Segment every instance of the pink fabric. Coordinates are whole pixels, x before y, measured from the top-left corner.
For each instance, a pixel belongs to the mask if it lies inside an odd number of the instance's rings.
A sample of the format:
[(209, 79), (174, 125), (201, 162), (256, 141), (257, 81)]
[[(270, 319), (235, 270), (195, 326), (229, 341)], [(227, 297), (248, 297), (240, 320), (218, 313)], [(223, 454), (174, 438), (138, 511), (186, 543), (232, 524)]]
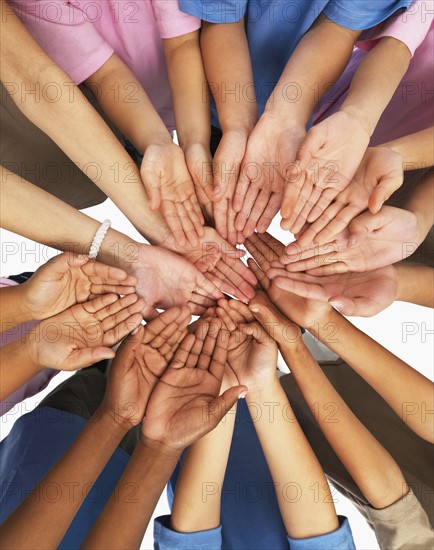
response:
[[(74, 82), (80, 84), (94, 73), (115, 53), (125, 62), (134, 73), (146, 91), (169, 130), (175, 130), (172, 100), (166, 70), (162, 39), (177, 37), (196, 30), (200, 27), (200, 20), (179, 11), (177, 0), (142, 0), (133, 2), (126, 0), (67, 0), (8, 0), (30, 32), (54, 61), (66, 71)], [(134, 101), (135, 93), (133, 84), (126, 92), (131, 92), (130, 100)]]
[(434, 124), (434, 70), (432, 54), (434, 50), (434, 29), (433, 16), (424, 10), (424, 0), (416, 0), (405, 13), (390, 18), (387, 22), (363, 34), (362, 41), (358, 42), (348, 67), (331, 92), (324, 97), (316, 109), (314, 115), (315, 124), (339, 110), (346, 96), (353, 77), (360, 63), (367, 53), (381, 38), (386, 36), (395, 38), (407, 45), (413, 56), (408, 69), (390, 102), (383, 114), (371, 139), (371, 145), (378, 145), (424, 129)]
[[(52, 369), (44, 369), (12, 394), (0, 402), (0, 417), (25, 399), (34, 395), (45, 389), (50, 381), (59, 371)], [(0, 334), (0, 347), (8, 344), (18, 339), (23, 337), (33, 329), (38, 322), (31, 321), (14, 327)], [(5, 278), (0, 278), (0, 287), (13, 286), (17, 284), (16, 282)]]

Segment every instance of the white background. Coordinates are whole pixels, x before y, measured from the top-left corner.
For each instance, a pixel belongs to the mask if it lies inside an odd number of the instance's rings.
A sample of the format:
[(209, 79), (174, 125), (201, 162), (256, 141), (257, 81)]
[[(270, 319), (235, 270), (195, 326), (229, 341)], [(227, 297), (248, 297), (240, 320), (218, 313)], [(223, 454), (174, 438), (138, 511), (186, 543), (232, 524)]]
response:
[[(433, 380), (433, 310), (399, 302), (372, 318), (366, 319), (352, 317), (352, 322), (403, 360)], [(27, 271), (33, 271), (58, 252), (54, 250), (44, 247), (4, 230), (0, 230), (0, 242), (1, 250), (0, 273), (2, 277)], [(357, 548), (365, 550), (378, 549), (375, 537), (363, 518), (353, 506), (341, 494), (335, 494), (337, 512), (349, 518)], [(112, 227), (129, 235), (139, 241), (143, 240), (129, 222), (108, 199), (102, 204), (83, 211), (101, 221), (106, 218), (112, 219)], [(53, 379), (47, 389), (36, 396), (25, 401), (18, 412), (6, 414), (0, 421), (0, 435), (2, 439), (8, 434), (15, 420), (22, 414), (31, 411), (42, 398), (58, 384), (70, 375), (70, 373), (61, 373)], [(281, 231), (277, 218), (273, 223), (271, 229), (272, 234), (284, 242), (289, 242), (288, 233)], [(152, 549), (152, 521), (151, 521), (142, 545), (144, 549)], [(164, 493), (157, 507), (155, 515), (168, 513), (167, 501)], [(414, 334), (407, 335), (410, 327)]]

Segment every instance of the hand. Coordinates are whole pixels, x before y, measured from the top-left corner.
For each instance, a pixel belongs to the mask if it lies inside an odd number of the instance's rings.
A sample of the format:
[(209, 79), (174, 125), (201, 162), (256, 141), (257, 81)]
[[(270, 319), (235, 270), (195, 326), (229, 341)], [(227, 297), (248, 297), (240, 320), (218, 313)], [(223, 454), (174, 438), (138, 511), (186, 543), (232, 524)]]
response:
[(138, 424), (142, 421), (149, 398), (159, 378), (166, 369), (180, 343), (187, 333), (187, 327), (191, 317), (189, 307), (173, 308), (166, 311), (145, 326), (140, 326), (138, 332), (130, 336), (121, 344), (111, 365), (107, 386), (102, 406), (106, 410), (112, 415), (116, 422), (130, 428)]
[(187, 166), (195, 186), (196, 194), (200, 205), (202, 209), (202, 213), (206, 219), (208, 224), (213, 220), (213, 207), (212, 202), (213, 198), (213, 166), (211, 154), (208, 146), (198, 143), (190, 143), (184, 150), (185, 158)]
[(205, 235), (200, 240), (199, 247), (194, 247), (187, 245), (183, 248), (175, 246), (175, 250), (189, 260), (210, 281), (221, 291), (230, 294), (243, 301), (247, 301), (254, 296), (254, 291), (252, 287), (257, 282), (255, 277), (248, 267), (240, 259), (246, 252), (237, 249), (220, 236), (215, 229), (208, 227), (204, 227)]
[(368, 149), (353, 179), (345, 190), (338, 194), (332, 203), (310, 227), (297, 236), (297, 243), (303, 247), (311, 243), (322, 244), (330, 242), (340, 233), (347, 228), (352, 219), (369, 207), (370, 211), (374, 214), (378, 212), (384, 203), (402, 184), (404, 176), (402, 160), (402, 155), (382, 146)]
[(114, 357), (115, 353), (111, 348), (140, 325), (142, 318), (140, 312), (144, 306), (144, 302), (135, 295), (126, 296), (120, 299), (116, 294), (105, 294), (85, 303), (77, 304), (54, 316), (39, 323), (25, 338), (28, 343), (31, 362), (36, 365), (66, 371), (75, 370), (89, 366), (99, 361)]
[(232, 371), (239, 383), (246, 385), (250, 391), (256, 391), (269, 381), (277, 380), (277, 346), (273, 336), (269, 336), (262, 326), (256, 322), (250, 308), (251, 301), (248, 307), (239, 301), (222, 299), (218, 301), (219, 306), (216, 310), (216, 314), (221, 318), (230, 334), (228, 345), (227, 369)]
[(249, 138), (245, 155), (242, 163), (240, 176), (237, 183), (233, 204), (234, 208), (238, 213), (235, 222), (235, 229), (246, 237), (250, 236), (256, 228), (262, 233), (266, 230), (281, 207), (285, 184), (289, 170), (291, 169), (298, 150), (306, 134), (305, 129), (297, 126), (283, 131), (275, 131), (279, 123), (271, 115), (263, 114)]
[(146, 415), (142, 427), (142, 441), (147, 446), (158, 447), (174, 450), (182, 450), (216, 427), (225, 414), (235, 403), (239, 396), (248, 390), (243, 386), (232, 387), (219, 396), (220, 389), (226, 363), (228, 340), (226, 332), (221, 330), (222, 322), (215, 319), (210, 321), (203, 321), (199, 323), (195, 334), (189, 334), (182, 342), (171, 363), (158, 382), (149, 400)]
[(177, 242), (183, 247), (188, 241), (192, 246), (197, 246), (199, 237), (203, 236), (203, 227), (204, 221), (190, 174), (187, 168), (185, 158), (181, 148), (171, 141), (170, 143), (153, 144), (147, 147), (144, 154), (140, 170), (141, 176), (147, 192), (150, 198), (150, 207), (153, 211), (160, 208), (165, 219)]
[(140, 244), (128, 259), (128, 269), (137, 279), (136, 292), (145, 300), (145, 306), (142, 313), (144, 318), (148, 320), (156, 317), (158, 313), (156, 308), (165, 309), (175, 306), (182, 306), (188, 304), (193, 314), (200, 315), (218, 299), (223, 296), (216, 286), (210, 281), (189, 261), (175, 253), (160, 247)]
[(248, 136), (245, 132), (229, 131), (224, 132), (213, 159), (214, 179), (213, 206), (213, 210), (216, 229), (223, 238), (233, 245), (244, 240), (241, 233), (237, 234), (235, 227), (235, 221), (236, 213), (232, 205), (236, 185), (240, 170), (241, 163), (246, 150)]
[(398, 285), (396, 269), (393, 265), (363, 273), (349, 273), (318, 277), (313, 276), (303, 273), (291, 273), (283, 269), (272, 268), (267, 273), (274, 283), (281, 289), (305, 298), (327, 302), (331, 304), (343, 314), (349, 316), (370, 317), (382, 311), (394, 302), (396, 298)]
[(281, 227), (295, 234), (301, 230), (306, 221), (313, 222), (322, 214), (333, 199), (348, 186), (355, 174), (367, 149), (370, 139), (369, 133), (355, 115), (340, 111), (334, 114), (310, 129), (309, 133), (298, 151), (297, 157), (299, 173), (305, 176), (298, 179), (297, 184), (287, 185), (281, 211), (282, 219)]
[(260, 284), (274, 305), (289, 319), (306, 328), (312, 327), (330, 314), (332, 308), (330, 304), (314, 300), (308, 300), (286, 291), (278, 287), (274, 280), (272, 282), (267, 275), (270, 271), (271, 265), (276, 262), (284, 249), (284, 245), (267, 233), (263, 234), (253, 234), (246, 242), (246, 247), (255, 260), (249, 259), (248, 264), (255, 274)]
[(36, 271), (28, 281), (19, 286), (22, 292), (22, 306), (28, 313), (29, 320), (42, 320), (57, 314), (75, 304), (85, 302), (96, 295), (111, 293), (126, 295), (136, 292), (134, 287), (137, 281), (135, 277), (129, 275), (121, 269), (107, 266), (99, 262), (91, 261), (88, 256), (78, 255), (71, 253), (64, 253), (54, 257)]
[(354, 219), (346, 230), (340, 234), (334, 242), (303, 250), (298, 247), (298, 252), (294, 254), (297, 244), (293, 243), (287, 247), (286, 253), (273, 267), (284, 267), (291, 272), (308, 271), (312, 275), (332, 275), (350, 271), (357, 272), (370, 271), (393, 264), (411, 255), (422, 241), (417, 216), (411, 212), (390, 206), (384, 206), (378, 214), (364, 213)]

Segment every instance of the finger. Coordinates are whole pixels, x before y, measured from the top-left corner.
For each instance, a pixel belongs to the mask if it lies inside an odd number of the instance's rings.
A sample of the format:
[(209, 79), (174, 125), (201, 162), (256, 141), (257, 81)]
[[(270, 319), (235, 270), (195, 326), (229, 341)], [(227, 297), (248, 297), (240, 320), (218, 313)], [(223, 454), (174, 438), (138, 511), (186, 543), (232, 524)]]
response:
[(215, 305), (215, 299), (210, 298), (205, 296), (203, 296), (197, 293), (193, 293), (189, 302), (189, 304), (193, 304), (196, 306), (203, 307), (201, 308), (207, 309)]
[(161, 189), (159, 178), (154, 176), (154, 177), (145, 178), (143, 179), (146, 189), (149, 194), (150, 203), (149, 204), (151, 211), (155, 211), (160, 208), (162, 202)]
[(288, 292), (292, 293), (304, 298), (312, 299), (322, 301), (328, 301), (329, 295), (324, 288), (318, 285), (292, 279), (285, 270), (271, 269), (267, 273), (273, 280), (277, 287)]
[(201, 273), (198, 270), (196, 278), (196, 288), (195, 293), (212, 298), (216, 300), (223, 297), (222, 292), (210, 281)]
[(159, 349), (159, 353), (164, 356), (167, 363), (170, 362), (179, 345), (188, 333), (188, 324), (184, 324), (179, 327), (177, 331), (171, 335), (168, 339)]
[(254, 319), (247, 305), (241, 302), (234, 300), (228, 301), (229, 314), (237, 325), (240, 323), (251, 323)]
[(243, 234), (246, 238), (253, 234), (256, 228), (258, 221), (261, 217), (267, 207), (272, 195), (269, 190), (262, 188), (256, 198), (250, 213), (247, 217), (245, 225), (243, 230)]
[(128, 286), (135, 286), (137, 283), (137, 279), (135, 276), (129, 275), (122, 269), (106, 265), (100, 262), (91, 260), (81, 267), (82, 271), (87, 275), (93, 284), (107, 284), (118, 285), (120, 284)]
[(111, 348), (103, 347), (98, 347), (94, 348), (87, 348), (75, 349), (69, 356), (66, 361), (64, 361), (62, 370), (76, 370), (90, 366), (101, 361), (115, 357), (115, 352)]
[[(260, 193), (260, 189), (252, 185), (250, 185), (244, 198), (242, 209), (238, 213), (235, 220), (235, 229), (244, 233), (244, 229), (248, 219), (250, 218), (255, 204)], [(257, 218), (254, 222), (256, 227)], [(268, 203), (268, 197), (267, 200)]]
[(205, 417), (207, 422), (204, 427), (207, 433), (216, 427), (226, 414), (235, 404), (239, 398), (244, 398), (248, 390), (247, 386), (239, 385), (240, 386), (235, 386), (228, 389), (220, 396), (216, 398), (213, 402), (209, 404)]
[(291, 170), (288, 170), (285, 178), (284, 193), (282, 200), (281, 211), (282, 218), (289, 219), (293, 216), (294, 209), (297, 203), (297, 200), (302, 189), (306, 181), (306, 172), (301, 169), (299, 163), (295, 161)]
[(301, 211), (292, 225), (290, 230), (293, 234), (297, 234), (305, 224), (312, 209), (315, 206), (321, 195), (322, 190), (318, 186), (313, 186), (311, 194), (305, 203)]
[(258, 266), (254, 260), (250, 259), (248, 261), (249, 268), (250, 267), (255, 275), (258, 281), (261, 286), (265, 291), (269, 290), (271, 283), (269, 279), (263, 270)]
[(322, 230), (318, 234), (316, 238), (316, 243), (320, 244), (325, 244), (332, 241), (343, 231), (348, 227), (350, 223), (360, 212), (360, 207), (355, 205), (348, 205), (340, 211), (330, 223)]
[(191, 313), (188, 306), (182, 307), (173, 307), (160, 314), (157, 318), (147, 324), (143, 340), (143, 344), (150, 344), (154, 349), (158, 349), (167, 340), (178, 330), (180, 325), (186, 321), (191, 319)]
[(141, 321), (143, 318), (141, 312), (145, 304), (144, 300), (140, 299), (135, 302), (135, 303), (121, 309), (116, 313), (109, 316), (103, 320), (100, 325), (103, 333), (106, 333), (123, 322), (131, 316), (140, 313)]
[(360, 296), (353, 299), (342, 296), (334, 296), (329, 299), (329, 303), (344, 315), (349, 316), (370, 317), (380, 312), (385, 309), (384, 304), (379, 304), (373, 299)]
[(270, 337), (281, 343), (288, 345), (288, 342), (295, 342), (301, 338), (301, 332), (300, 328), (280, 312), (269, 299), (265, 293), (258, 293), (254, 300), (248, 305), (255, 317), (261, 324), (265, 330), (255, 331), (253, 324), (247, 330), (251, 331), (254, 338), (259, 342), (265, 345), (269, 344)]
[(47, 263), (40, 267), (37, 271), (44, 274), (44, 280), (48, 280), (53, 281), (61, 279), (72, 267), (82, 267), (83, 270), (86, 263), (90, 261), (88, 255), (81, 254), (77, 254), (70, 252), (66, 252), (49, 259)]
[(345, 207), (345, 203), (338, 201), (331, 204), (313, 224), (307, 225), (307, 229), (300, 235), (297, 235), (297, 241), (299, 245), (303, 247), (316, 242), (316, 238), (318, 234), (332, 222), (340, 211)]
[(268, 203), (263, 213), (259, 219), (257, 225), (257, 229), (258, 233), (262, 233), (266, 232), (271, 223), (278, 212), (281, 205), (282, 199), (282, 195), (277, 193), (272, 193)]
[(236, 289), (236, 297), (243, 300), (243, 301), (248, 300), (254, 295), (254, 290), (250, 284), (243, 280), (244, 279), (229, 266), (222, 261), (220, 259), (216, 266), (216, 270), (228, 281), (232, 282)]
[(135, 293), (135, 287), (133, 286), (116, 285), (104, 284), (97, 285), (92, 283), (89, 290), (92, 296), (96, 297), (97, 295), (113, 293), (117, 295), (126, 295)]
[[(132, 306), (137, 303), (143, 307), (145, 302), (135, 294), (129, 295), (120, 298), (116, 295), (112, 294), (110, 295), (102, 295), (89, 303), (82, 304), (86, 311), (91, 312), (93, 308), (95, 317), (99, 321), (103, 321), (118, 314), (119, 312)], [(104, 303), (105, 296), (109, 296), (110, 300), (108, 304), (104, 304), (104, 307), (97, 309), (99, 304), (96, 302)], [(113, 296), (117, 296), (115, 300), (113, 300)], [(134, 310), (134, 313), (141, 310)]]
[(183, 226), (178, 214), (178, 212), (173, 201), (165, 200), (162, 203), (162, 213), (175, 239), (180, 246), (185, 246), (187, 243), (187, 239), (185, 234), (183, 230)]
[[(105, 318), (109, 313), (106, 312), (106, 308), (109, 308), (110, 305), (116, 304), (113, 311), (117, 311), (119, 306), (119, 296), (113, 293), (114, 294), (105, 294), (98, 296), (90, 301), (82, 303), (79, 307), (83, 307), (86, 312), (95, 315), (97, 319), (101, 318)], [(134, 296), (138, 299), (137, 295), (129, 295), (128, 298), (132, 299)], [(100, 318), (99, 316), (98, 318), (97, 313), (101, 311), (103, 312)]]
[(269, 233), (266, 232), (262, 233), (259, 232), (255, 234), (259, 241), (261, 241), (268, 247), (279, 257), (284, 251), (285, 245), (280, 241), (274, 237)]
[(352, 271), (347, 264), (341, 261), (339, 262), (324, 266), (308, 269), (307, 272), (309, 275), (320, 276), (324, 276), (345, 273)]
[(158, 317), (159, 313), (157, 309), (153, 306), (147, 305), (142, 309), (141, 313), (143, 317), (144, 320), (149, 321), (150, 321)]
[[(264, 272), (270, 267), (270, 260), (269, 262), (270, 255), (268, 250), (262, 250), (257, 246), (259, 246), (257, 241), (254, 242), (251, 237), (246, 241), (245, 245), (247, 249), (252, 256), (259, 265)], [(274, 252), (273, 255), (274, 258)]]
[(217, 344), (217, 340), (222, 326), (222, 321), (219, 319), (214, 319), (209, 322), (208, 327), (208, 331), (201, 350), (200, 355), (197, 362), (197, 367), (204, 370), (208, 370), (210, 366), (213, 355)]
[(245, 198), (249, 188), (251, 187), (251, 183), (250, 179), (247, 174), (248, 170), (247, 171), (242, 164), (238, 179), (236, 184), (232, 202), (232, 205), (235, 211), (236, 212), (240, 212), (243, 208)]
[(230, 202), (228, 202), (227, 213), (227, 238), (230, 244), (235, 245), (237, 242), (237, 232), (235, 226), (235, 222), (237, 214), (233, 208)]
[(321, 195), (311, 210), (307, 217), (307, 222), (312, 223), (317, 220), (319, 216), (323, 213), (330, 204), (333, 199), (339, 194), (339, 190), (334, 188), (326, 188), (321, 194)]
[(228, 331), (232, 332), (236, 330), (237, 326), (231, 318), (228, 312), (225, 308), (221, 307), (217, 307), (219, 308), (216, 308), (216, 313), (218, 317), (222, 320), (228, 330)]
[(188, 334), (182, 341), (175, 354), (168, 368), (174, 368), (178, 369), (184, 367), (188, 359), (190, 353), (196, 341), (196, 336), (193, 334)]
[(143, 318), (141, 313), (137, 313), (132, 315), (121, 321), (112, 328), (108, 330), (104, 330), (104, 334), (102, 339), (102, 343), (106, 346), (113, 346), (119, 342), (131, 333), (138, 327), (142, 324)]
[(203, 229), (204, 220), (199, 204), (195, 195), (194, 194), (194, 198), (188, 199), (182, 203), (183, 204), (188, 216), (193, 227), (199, 237), (204, 237), (204, 227)]
[(199, 239), (194, 226), (187, 212), (185, 205), (181, 202), (176, 202), (175, 205), (178, 216), (181, 222), (183, 231), (192, 247), (196, 247), (199, 246)]
[(281, 224), (282, 229), (288, 230), (292, 232), (294, 231), (292, 229), (295, 222), (302, 211), (306, 203), (312, 195), (314, 188), (312, 181), (307, 177), (305, 177), (301, 188), (298, 194), (296, 202), (292, 208), (291, 213), (288, 217), (283, 217)]
[(216, 378), (220, 381), (222, 380), (227, 360), (228, 349), (229, 339), (229, 335), (228, 331), (224, 330), (220, 324), (219, 330), (217, 336), (213, 352), (209, 366), (209, 372)]
[(354, 218), (350, 223), (348, 227), (350, 234), (348, 241), (348, 247), (351, 248), (358, 246), (365, 240), (370, 233), (379, 229), (388, 221), (382, 210), (377, 214), (372, 214), (371, 212), (367, 211)]
[(378, 213), (383, 205), (398, 188), (400, 188), (404, 180), (404, 172), (401, 170), (387, 176), (383, 176), (378, 184), (370, 195), (368, 203), (369, 209), (373, 215)]
[(225, 196), (218, 202), (214, 203), (213, 209), (214, 217), (216, 228), (218, 232), (224, 239), (228, 238), (227, 224), (228, 204), (228, 200)]
[(233, 284), (228, 281), (225, 276), (217, 270), (212, 273), (209, 272), (204, 274), (206, 278), (210, 280), (214, 285), (217, 288), (223, 293), (238, 297), (237, 294), (239, 293), (237, 288)]
[(248, 297), (253, 290), (251, 285), (255, 285), (257, 281), (254, 275), (242, 261), (238, 259), (234, 260), (226, 255), (216, 263), (217, 267), (221, 272), (224, 267), (229, 276), (230, 272), (231, 281), (245, 293)]

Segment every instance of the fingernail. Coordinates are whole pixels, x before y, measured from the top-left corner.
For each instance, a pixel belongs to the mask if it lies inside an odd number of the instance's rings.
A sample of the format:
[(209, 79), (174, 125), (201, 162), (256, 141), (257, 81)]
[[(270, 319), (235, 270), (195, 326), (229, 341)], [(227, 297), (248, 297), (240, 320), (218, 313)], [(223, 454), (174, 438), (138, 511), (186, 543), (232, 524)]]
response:
[(357, 237), (355, 236), (351, 236), (348, 241), (348, 248), (354, 248), (357, 244)]
[(133, 335), (137, 334), (139, 332), (140, 326), (140, 325), (136, 327), (131, 333)]
[(84, 259), (88, 259), (89, 257), (88, 255), (80, 254), (78, 255), (78, 259), (82, 260)]
[(260, 311), (259, 307), (255, 306), (249, 306), (250, 311), (257, 313), (261, 312)]
[(342, 302), (338, 301), (330, 301), (329, 303), (334, 307), (339, 310), (343, 307), (343, 306)]
[(220, 189), (221, 188), (217, 187), (213, 190), (213, 195), (218, 195), (220, 193)]
[(238, 399), (245, 399), (247, 392), (245, 389), (244, 391), (239, 394)]

